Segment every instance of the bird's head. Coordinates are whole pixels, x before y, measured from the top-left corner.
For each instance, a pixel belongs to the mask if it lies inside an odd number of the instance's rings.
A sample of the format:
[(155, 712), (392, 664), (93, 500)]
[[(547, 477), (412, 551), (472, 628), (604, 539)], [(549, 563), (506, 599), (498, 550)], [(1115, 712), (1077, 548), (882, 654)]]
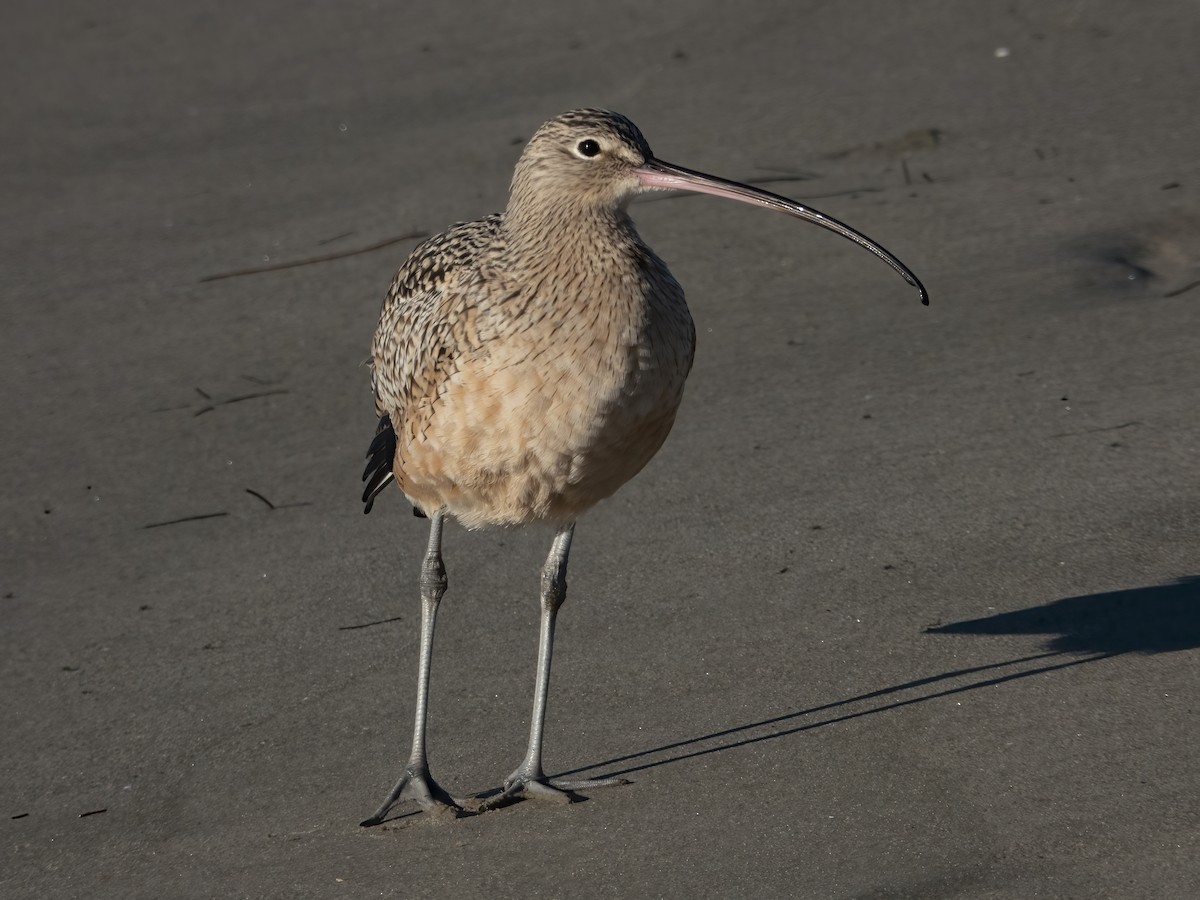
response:
[(653, 158), (647, 142), (635, 124), (620, 114), (600, 109), (578, 109), (561, 114), (543, 124), (532, 137), (518, 161), (512, 183), (513, 201), (550, 205), (565, 203), (591, 209), (621, 208), (642, 188), (635, 170)]

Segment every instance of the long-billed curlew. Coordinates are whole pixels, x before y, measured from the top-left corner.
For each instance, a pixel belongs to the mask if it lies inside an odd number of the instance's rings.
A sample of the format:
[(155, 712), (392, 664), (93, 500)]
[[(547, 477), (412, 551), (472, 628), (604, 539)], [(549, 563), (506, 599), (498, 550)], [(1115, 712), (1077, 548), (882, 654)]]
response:
[(396, 801), (407, 795), (429, 810), (462, 810), (429, 773), (425, 738), (431, 653), (437, 608), (448, 584), (440, 550), (444, 518), (452, 515), (468, 528), (548, 522), (558, 529), (541, 574), (539, 651), (529, 742), (525, 758), (483, 810), (520, 795), (570, 801), (572, 791), (618, 781), (549, 781), (542, 766), (542, 742), (556, 615), (565, 598), (567, 561), (576, 518), (638, 474), (662, 445), (674, 421), (694, 355), (695, 331), (681, 286), (639, 236), (624, 208), (636, 194), (649, 190), (688, 190), (762, 205), (828, 228), (865, 247), (897, 270), (929, 302), (925, 290), (909, 269), (876, 243), (840, 222), (786, 198), (656, 160), (638, 128), (621, 114), (585, 108), (560, 115), (538, 128), (516, 165), (506, 212), (456, 226), (415, 248), (391, 284), (373, 340), (372, 380), (379, 420), (366, 471), (365, 512), (392, 479), (432, 526), (420, 577), (422, 620), (414, 738), (410, 758), (382, 807), (362, 825), (379, 824)]

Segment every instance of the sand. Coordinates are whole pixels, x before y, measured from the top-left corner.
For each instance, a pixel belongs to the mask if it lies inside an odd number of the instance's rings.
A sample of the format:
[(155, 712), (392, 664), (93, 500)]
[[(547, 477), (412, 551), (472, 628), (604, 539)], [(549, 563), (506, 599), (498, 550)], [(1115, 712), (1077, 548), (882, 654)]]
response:
[[(2, 393), (0, 634), (1, 893), (5, 898), (420, 897), (1182, 898), (1196, 895), (1200, 869), (1200, 770), (1195, 690), (1200, 662), (1200, 351), (1198, 7), (1188, 2), (620, 4), (263, 3), (10, 4), (0, 36)], [(382, 293), (418, 235), (501, 208), (519, 145), (549, 115), (585, 104), (629, 114), (661, 158), (805, 199), (878, 239), (925, 279), (932, 306), (861, 248), (798, 221), (706, 197), (663, 199), (632, 208), (640, 229), (687, 288), (701, 341), (677, 428), (649, 469), (578, 524), (546, 729), (549, 770), (630, 778), (566, 808), (528, 802), (460, 821), (436, 822), (403, 805), (384, 827), (359, 829), (397, 775), (410, 737), (416, 663), (417, 573), (426, 531), (396, 493), (361, 515), (359, 472), (374, 426), (365, 360)], [(445, 549), (450, 581), (434, 657), (430, 754), (436, 777), (460, 795), (492, 791), (522, 756), (536, 647), (537, 570), (550, 536), (542, 530), (469, 533), (450, 527)]]

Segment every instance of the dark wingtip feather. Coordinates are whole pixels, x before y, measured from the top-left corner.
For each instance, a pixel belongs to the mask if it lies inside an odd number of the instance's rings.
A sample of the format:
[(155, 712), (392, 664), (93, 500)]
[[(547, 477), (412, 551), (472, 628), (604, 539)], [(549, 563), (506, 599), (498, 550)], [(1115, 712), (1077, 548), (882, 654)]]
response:
[(364, 482), (381, 467), (385, 467), (390, 471), (392, 465), (397, 444), (397, 438), (390, 420), (390, 416), (386, 414), (380, 418), (375, 435), (366, 454), (368, 461), (362, 477)]
[(365, 505), (364, 514), (370, 513), (375, 499), (394, 478), (393, 466), (397, 443), (397, 438), (389, 417), (386, 414), (380, 418), (375, 436), (366, 455), (368, 460), (362, 479), (368, 482), (362, 496), (362, 501)]

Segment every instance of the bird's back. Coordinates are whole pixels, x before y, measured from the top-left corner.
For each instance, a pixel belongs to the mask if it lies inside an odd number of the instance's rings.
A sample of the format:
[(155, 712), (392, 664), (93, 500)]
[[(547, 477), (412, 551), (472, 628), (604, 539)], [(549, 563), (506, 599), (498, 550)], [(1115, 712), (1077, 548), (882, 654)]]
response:
[(410, 402), (435, 392), (438, 378), (447, 375), (454, 351), (470, 344), (462, 299), (470, 296), (471, 283), (479, 274), (481, 257), (489, 251), (495, 252), (500, 236), (500, 213), (475, 221), (458, 224), (416, 246), (397, 273), (384, 300), (372, 347), (372, 387), (375, 395), (377, 415), (403, 419)]

